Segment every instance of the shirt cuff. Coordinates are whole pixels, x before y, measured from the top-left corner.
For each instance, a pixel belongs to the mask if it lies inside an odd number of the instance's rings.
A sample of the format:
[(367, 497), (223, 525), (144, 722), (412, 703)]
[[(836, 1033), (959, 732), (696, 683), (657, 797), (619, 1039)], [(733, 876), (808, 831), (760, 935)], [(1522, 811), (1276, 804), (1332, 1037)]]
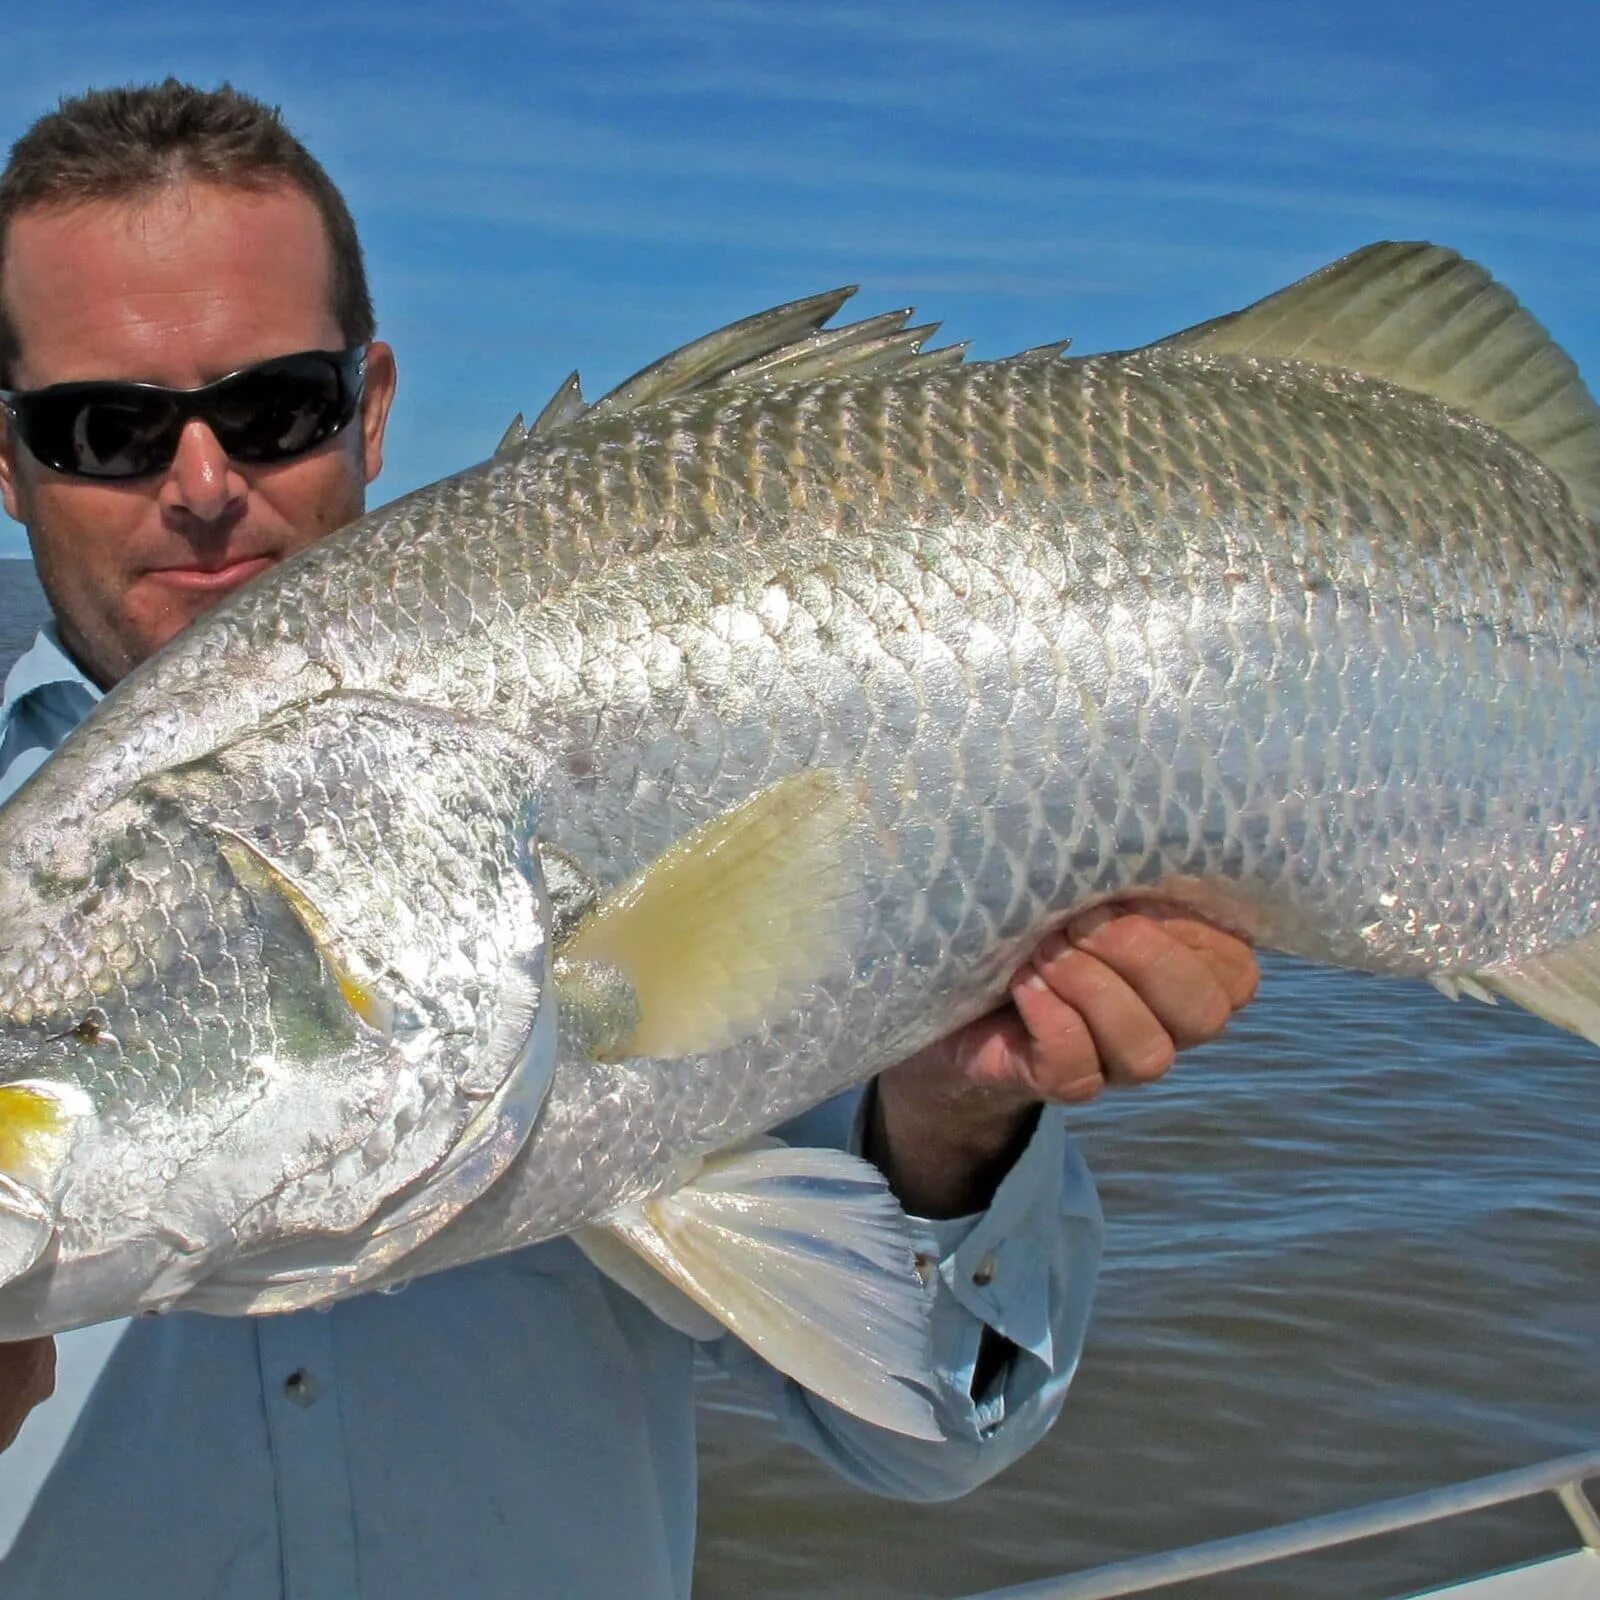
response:
[[(1092, 1178), (1066, 1131), (1064, 1106), (1045, 1106), (1029, 1140), (982, 1213), (950, 1219), (912, 1218), (936, 1271), (931, 1357), (939, 1388), (937, 1404), (945, 1429), (972, 1438), (984, 1438), (1032, 1400), (1047, 1383), (1061, 1391), (1075, 1370), (1085, 1338), (1101, 1250), (1103, 1220)], [(981, 1395), (972, 1393), (986, 1329), (1014, 1348)], [(869, 1090), (857, 1108), (846, 1147), (861, 1154), (873, 1095)]]

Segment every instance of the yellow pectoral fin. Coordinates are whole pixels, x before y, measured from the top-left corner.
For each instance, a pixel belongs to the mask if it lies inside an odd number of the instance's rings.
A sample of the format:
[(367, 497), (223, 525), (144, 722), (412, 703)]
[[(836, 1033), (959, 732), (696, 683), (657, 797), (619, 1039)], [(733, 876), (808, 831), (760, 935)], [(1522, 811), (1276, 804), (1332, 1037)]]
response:
[(862, 873), (852, 853), (867, 812), (857, 787), (836, 774), (808, 770), (779, 782), (682, 838), (633, 880), (605, 899), (580, 925), (560, 955), (575, 966), (589, 962), (616, 969), (634, 993), (638, 1023), (608, 1058), (682, 1056), (720, 1048), (791, 1008), (807, 988), (834, 972), (847, 960), (861, 913)]

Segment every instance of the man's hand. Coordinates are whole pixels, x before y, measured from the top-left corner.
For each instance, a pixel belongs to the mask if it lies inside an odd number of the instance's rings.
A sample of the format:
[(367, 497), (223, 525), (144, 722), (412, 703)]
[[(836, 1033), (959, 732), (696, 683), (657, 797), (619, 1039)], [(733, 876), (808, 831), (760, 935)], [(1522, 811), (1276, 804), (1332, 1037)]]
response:
[(55, 1385), (56, 1355), (54, 1339), (46, 1337), (15, 1342), (0, 1343), (0, 1450), (7, 1448), (15, 1439), (29, 1413), (53, 1393)]
[(1010, 1003), (880, 1075), (868, 1150), (909, 1212), (932, 1217), (960, 1215), (983, 1208), (1031, 1130), (1041, 1102), (1087, 1103), (1109, 1085), (1139, 1085), (1163, 1076), (1183, 1049), (1216, 1037), (1256, 990), (1260, 972), (1249, 944), (1176, 907), (1140, 902), (1136, 908), (1101, 906), (1044, 940), (1010, 986)]

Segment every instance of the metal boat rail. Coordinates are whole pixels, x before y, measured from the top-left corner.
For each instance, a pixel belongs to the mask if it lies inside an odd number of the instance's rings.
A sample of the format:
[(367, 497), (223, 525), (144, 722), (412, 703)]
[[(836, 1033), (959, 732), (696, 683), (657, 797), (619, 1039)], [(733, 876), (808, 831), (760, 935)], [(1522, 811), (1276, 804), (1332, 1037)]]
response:
[(1465, 1600), (1600, 1600), (1600, 1514), (1584, 1489), (1586, 1479), (1600, 1479), (1600, 1449), (1444, 1488), (1085, 1571), (966, 1596), (966, 1600), (1112, 1600), (1174, 1583), (1226, 1573), (1467, 1514), (1544, 1493), (1555, 1493), (1574, 1526), (1580, 1548), (1514, 1569), (1463, 1579), (1425, 1593)]

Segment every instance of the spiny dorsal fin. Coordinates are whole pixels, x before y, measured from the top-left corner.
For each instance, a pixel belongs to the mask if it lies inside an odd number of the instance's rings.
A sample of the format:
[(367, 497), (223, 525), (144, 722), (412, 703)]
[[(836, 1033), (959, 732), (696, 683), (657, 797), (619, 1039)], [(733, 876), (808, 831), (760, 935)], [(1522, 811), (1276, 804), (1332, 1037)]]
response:
[(540, 411), (526, 433), (527, 437), (547, 433), (583, 415), (588, 408), (583, 395), (578, 371), (574, 370), (567, 377)]
[[(717, 384), (733, 372), (749, 368), (756, 377), (763, 362), (780, 358), (791, 349), (805, 349), (823, 325), (855, 291), (853, 285), (784, 304), (726, 326), (681, 347), (638, 372), (592, 404), (584, 402), (578, 373), (573, 371), (527, 429), (524, 440), (546, 436), (586, 416), (613, 414)], [(496, 454), (507, 451), (509, 436)], [(909, 312), (898, 317), (902, 324)]]
[(960, 363), (964, 355), (966, 344), (926, 352), (923, 347), (940, 326), (936, 323), (907, 328), (912, 308), (904, 308), (832, 329), (825, 329), (736, 369), (717, 381), (714, 387), (723, 388), (758, 382), (787, 383), (825, 379), (849, 373), (854, 376), (897, 374)]
[(835, 328), (823, 328), (807, 336), (790, 342), (732, 370), (716, 382), (717, 388), (742, 382), (769, 379), (786, 382), (812, 375), (814, 363), (827, 372), (829, 362), (872, 342), (902, 333), (913, 309), (906, 307)]
[(740, 320), (693, 341), (655, 361), (605, 395), (590, 408), (590, 415), (621, 412), (708, 386), (728, 372), (816, 332), (856, 292), (853, 285), (785, 304)]
[(522, 412), (518, 412), (502, 436), (493, 453), (496, 458), (517, 455), (535, 435), (546, 434), (583, 415), (587, 408), (583, 397), (578, 373), (574, 371), (567, 377), (537, 414), (531, 426), (526, 424)]
[(530, 431), (525, 425), (522, 413), (518, 412), (514, 417), (502, 436), (494, 451), (495, 457), (514, 454), (526, 444)]
[(963, 364), (971, 341), (962, 341), (957, 343), (932, 350), (920, 350), (906, 357), (895, 369), (898, 375), (922, 374)]
[(547, 435), (583, 417), (609, 415), (697, 391), (825, 379), (848, 373), (860, 376), (924, 371), (961, 362), (965, 344), (928, 352), (922, 348), (938, 324), (906, 328), (912, 312), (908, 307), (828, 330), (822, 326), (855, 290), (844, 288), (789, 303), (738, 321), (684, 346), (634, 375), (591, 405), (584, 404), (575, 372), (520, 437), (509, 429), (496, 454), (515, 453), (531, 438)]
[(1071, 346), (1072, 340), (1068, 338), (1028, 348), (1010, 359), (1016, 362), (1024, 361), (1045, 363), (1054, 361), (1064, 356)]
[(1240, 311), (1209, 321), (1158, 342), (1162, 346), (1194, 346), (1216, 354), (1267, 356), (1309, 361), (1362, 373), (1425, 394), (1497, 428), (1537, 457), (1564, 482), (1577, 505), (1590, 517), (1600, 521), (1600, 411), (1573, 363), (1529, 312), (1482, 267), (1443, 247), (1423, 242), (1381, 242), (1365, 247)]

